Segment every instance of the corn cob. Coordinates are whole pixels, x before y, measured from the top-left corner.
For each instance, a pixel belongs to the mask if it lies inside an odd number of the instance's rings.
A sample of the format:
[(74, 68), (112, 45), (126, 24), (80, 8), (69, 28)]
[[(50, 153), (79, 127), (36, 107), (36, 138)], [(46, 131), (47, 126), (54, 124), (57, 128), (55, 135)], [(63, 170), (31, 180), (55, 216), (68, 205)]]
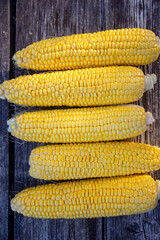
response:
[(151, 89), (156, 81), (156, 76), (153, 74), (144, 76), (143, 72), (139, 69), (134, 67), (103, 67), (105, 68), (84, 69), (59, 72), (46, 73), (22, 76), (19, 77), (10, 81), (6, 81), (0, 85), (0, 98), (4, 99), (7, 98), (11, 102), (22, 105), (35, 106), (81, 106), (104, 105), (108, 105), (132, 102), (136, 101), (142, 97), (144, 91)]
[(148, 175), (135, 175), (131, 176), (107, 178), (92, 179), (86, 180), (65, 182), (57, 184), (50, 184), (26, 189), (19, 193), (12, 199), (11, 204), (12, 210), (21, 213), (25, 216), (39, 218), (81, 218), (104, 217), (126, 215), (141, 213), (149, 211), (153, 209), (157, 206), (160, 195), (160, 181), (155, 181)]
[(140, 143), (126, 142), (100, 142), (98, 143), (91, 143), (69, 144), (53, 145), (43, 146), (33, 149), (30, 156), (30, 175), (35, 178), (47, 180), (55, 180), (78, 179), (86, 178), (103, 177), (107, 177), (125, 175), (129, 175), (137, 173), (145, 173), (151, 171), (160, 169), (160, 150), (156, 147), (145, 144)]
[(22, 68), (32, 69), (39, 70), (56, 70), (73, 69), (90, 67), (94, 67), (110, 65), (145, 65), (153, 62), (157, 59), (159, 55), (159, 51), (160, 41), (155, 35), (152, 31), (144, 29), (140, 29), (127, 29), (109, 30), (95, 33), (91, 34), (92, 33), (81, 34), (57, 38), (53, 38), (44, 40), (34, 43), (23, 49), (15, 54), (13, 58), (18, 66)]
[(144, 108), (134, 105), (121, 106), (100, 107), (90, 108), (81, 108), (50, 110), (46, 111), (28, 112), (15, 117), (9, 120), (8, 123), (9, 126), (8, 131), (14, 136), (23, 140), (35, 142), (49, 142), (56, 143), (79, 142), (91, 142), (113, 140), (119, 139), (123, 139), (136, 136), (144, 132), (147, 128), (147, 124), (151, 124), (153, 120), (152, 113), (145, 113)]

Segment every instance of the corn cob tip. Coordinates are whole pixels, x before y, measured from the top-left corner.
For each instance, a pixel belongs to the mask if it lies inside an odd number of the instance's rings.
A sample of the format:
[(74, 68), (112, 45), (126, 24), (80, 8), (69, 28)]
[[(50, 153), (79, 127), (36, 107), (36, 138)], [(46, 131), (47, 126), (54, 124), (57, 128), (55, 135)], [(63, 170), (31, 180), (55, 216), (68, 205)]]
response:
[(153, 88), (155, 83), (157, 82), (157, 78), (155, 74), (148, 74), (144, 76), (144, 92)]
[(13, 59), (18, 66), (22, 64), (23, 62), (23, 58), (20, 57), (20, 51), (16, 52), (13, 56)]
[(5, 93), (3, 89), (3, 84), (0, 84), (0, 99), (5, 99)]
[(14, 202), (14, 197), (11, 201), (11, 208), (13, 211), (17, 211), (17, 207)]
[(17, 197), (15, 196), (11, 201), (11, 205), (10, 203), (12, 211), (18, 211), (16, 212), (21, 213), (25, 208), (25, 206), (20, 203), (22, 202), (18, 201), (17, 202)]
[(160, 200), (160, 180), (156, 180), (156, 188), (157, 192), (158, 200)]
[(18, 52), (13, 55), (13, 60), (16, 60), (16, 56)]
[(8, 132), (13, 132), (14, 129), (18, 127), (17, 123), (16, 118), (11, 118), (13, 119), (9, 119), (7, 122), (8, 126)]

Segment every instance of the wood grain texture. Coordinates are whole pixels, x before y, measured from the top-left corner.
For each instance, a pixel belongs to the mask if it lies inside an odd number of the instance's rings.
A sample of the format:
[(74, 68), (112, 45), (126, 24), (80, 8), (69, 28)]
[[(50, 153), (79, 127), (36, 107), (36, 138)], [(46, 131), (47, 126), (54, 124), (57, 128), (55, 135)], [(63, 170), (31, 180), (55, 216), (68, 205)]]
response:
[[(115, 1), (103, 0), (103, 30), (107, 29), (118, 28), (130, 28), (135, 27), (146, 28), (154, 31), (156, 35), (160, 35), (160, 25), (158, 20), (156, 19), (160, 18), (160, 4), (157, 3), (160, 1), (156, 1), (148, 0), (149, 1), (141, 0), (135, 1), (131, 0), (127, 1), (123, 0), (122, 1), (114, 0)], [(152, 211), (144, 214), (140, 214), (132, 216), (127, 216), (108, 218), (104, 218), (104, 239), (119, 239), (117, 240), (126, 239), (133, 239), (137, 240), (150, 239), (158, 240), (160, 235), (160, 204), (154, 211)], [(149, 127), (148, 131), (140, 136), (131, 140), (146, 143), (159, 146), (160, 142), (159, 135), (160, 137), (160, 118), (159, 111), (160, 107), (159, 102), (159, 95), (160, 91), (159, 80), (154, 89), (149, 91), (145, 93), (142, 99), (137, 102), (140, 105), (144, 107), (146, 111), (152, 112), (154, 117), (156, 121), (153, 125)], [(155, 73), (158, 78), (160, 69), (159, 64), (159, 60), (154, 63), (150, 65), (140, 68), (146, 73)], [(160, 178), (160, 171), (150, 175), (156, 178)]]
[[(8, 103), (5, 101), (0, 101), (0, 187), (1, 191), (0, 198), (0, 239), (4, 240), (9, 238), (8, 237), (8, 206), (9, 202), (8, 195), (9, 195), (8, 188), (9, 179), (8, 178), (9, 162), (8, 143), (7, 122), (6, 122), (8, 118)], [(9, 60), (10, 56), (9, 49), (9, 6), (8, 1), (0, 1), (0, 9), (3, 9), (3, 11), (0, 11), (0, 65), (0, 83), (9, 78)]]
[[(75, 34), (73, 33), (93, 32), (101, 30), (101, 1), (93, 0), (95, 1), (84, 1), (76, 0), (68, 1), (64, 0), (56, 1), (47, 1), (47, 5), (44, 0), (38, 1), (30, 0), (24, 5), (23, 1), (17, 0), (16, 9), (16, 51), (36, 41), (47, 38)], [(31, 219), (15, 213), (15, 218), (14, 225), (15, 233), (14, 237), (16, 240), (21, 239), (56, 239), (98, 239), (96, 240), (102, 239), (102, 219), (87, 219), (65, 220), (62, 219), (58, 220), (51, 220)], [(29, 168), (28, 161), (31, 150), (39, 144), (33, 143), (27, 143), (19, 140), (15, 140), (15, 193), (16, 193), (27, 187), (34, 186), (45, 183), (45, 181), (39, 181), (30, 177), (28, 173)], [(29, 73), (29, 71), (23, 70), (16, 68), (16, 76)], [(16, 113), (22, 110), (20, 107), (16, 107)]]

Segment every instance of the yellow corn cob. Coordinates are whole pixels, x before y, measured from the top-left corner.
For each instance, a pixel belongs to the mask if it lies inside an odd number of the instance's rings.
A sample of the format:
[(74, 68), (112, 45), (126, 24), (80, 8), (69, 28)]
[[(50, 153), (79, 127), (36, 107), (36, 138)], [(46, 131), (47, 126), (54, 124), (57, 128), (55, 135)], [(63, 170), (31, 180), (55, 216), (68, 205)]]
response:
[(57, 184), (50, 184), (26, 189), (19, 193), (12, 199), (11, 204), (12, 210), (21, 213), (25, 216), (39, 218), (85, 218), (113, 216), (127, 215), (141, 213), (149, 211), (153, 209), (157, 206), (160, 195), (160, 181), (155, 181), (148, 175), (135, 175), (131, 176), (93, 179), (86, 180), (65, 182)]
[(31, 112), (27, 112), (13, 118), (8, 121), (9, 128), (8, 131), (14, 136), (23, 140), (37, 142), (67, 143), (68, 142), (86, 142), (105, 141), (110, 140), (123, 139), (136, 136), (144, 132), (147, 128), (147, 124), (151, 124), (153, 120), (152, 113), (146, 113), (142, 107), (134, 105), (123, 105), (121, 106), (100, 107), (90, 108), (80, 108), (51, 110), (45, 111)]
[(153, 74), (144, 76), (143, 72), (139, 69), (134, 67), (106, 67), (102, 68), (95, 68), (65, 71), (21, 76), (15, 79), (7, 81), (0, 85), (0, 98), (4, 99), (7, 98), (11, 102), (22, 105), (37, 106), (81, 106), (104, 105), (109, 105), (136, 101), (142, 97), (144, 91), (152, 88), (154, 83), (156, 83), (156, 76)]
[(126, 142), (101, 142), (99, 143), (91, 143), (69, 144), (53, 145), (43, 146), (33, 149), (30, 156), (30, 175), (35, 178), (47, 180), (55, 180), (78, 179), (86, 178), (103, 177), (107, 177), (125, 175), (129, 175), (137, 173), (143, 173), (160, 169), (160, 150), (156, 147), (145, 144), (140, 143)]
[(140, 29), (129, 29), (109, 30), (101, 32), (81, 34), (43, 40), (39, 42), (34, 43), (23, 49), (15, 54), (13, 58), (16, 62), (19, 67), (30, 69), (43, 70), (57, 70), (72, 69), (103, 66), (110, 65), (145, 65), (153, 62), (157, 59), (159, 55), (159, 51), (160, 41), (155, 35), (152, 31), (144, 29)]

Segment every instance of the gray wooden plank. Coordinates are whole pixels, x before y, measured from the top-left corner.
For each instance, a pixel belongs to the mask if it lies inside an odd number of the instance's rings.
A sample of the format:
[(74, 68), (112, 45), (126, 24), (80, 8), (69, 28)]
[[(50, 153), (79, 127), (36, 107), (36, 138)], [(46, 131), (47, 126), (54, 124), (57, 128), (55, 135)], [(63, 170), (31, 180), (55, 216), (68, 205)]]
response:
[[(8, 237), (8, 185), (9, 183), (8, 174), (9, 163), (8, 144), (7, 122), (8, 116), (8, 103), (5, 101), (0, 101), (0, 183), (1, 187), (0, 202), (0, 239), (4, 240), (9, 238)], [(2, 0), (4, 1), (0, 1), (0, 10), (1, 8), (0, 15), (0, 47), (1, 45), (0, 52), (0, 82), (1, 84), (4, 80), (8, 80), (9, 76), (9, 60), (10, 56), (9, 39), (9, 1), (8, 1)]]
[[(158, 35), (160, 35), (160, 25), (159, 21), (160, 15), (160, 3), (158, 0), (154, 1), (150, 0), (146, 1), (144, 0), (134, 1), (130, 0), (128, 1), (122, 0), (124, 1), (113, 0), (115, 1), (104, 0), (103, 3), (103, 22), (102, 20), (103, 29), (138, 27), (150, 29), (154, 31)], [(133, 239), (140, 240), (147, 239), (151, 239), (158, 240), (160, 232), (160, 203), (157, 208), (153, 211), (148, 212), (148, 213), (129, 216), (116, 217), (108, 218), (104, 218), (104, 239), (110, 240), (111, 239), (115, 240), (128, 239), (132, 240)], [(150, 127), (148, 131), (141, 136), (131, 139), (138, 142), (143, 142), (154, 145), (159, 146), (160, 142), (159, 138), (160, 134), (159, 109), (160, 109), (159, 102), (159, 94), (160, 88), (158, 81), (154, 89), (145, 93), (142, 99), (136, 103), (142, 106), (148, 111), (152, 112), (156, 120), (154, 124)], [(159, 69), (160, 71), (159, 60), (154, 63), (148, 66), (143, 67), (142, 70), (146, 73), (155, 73), (159, 78)], [(155, 179), (160, 178), (160, 171), (151, 174)]]
[[(17, 0), (16, 7), (16, 51), (21, 49), (29, 44), (39, 40), (51, 37), (74, 34), (74, 33), (91, 32), (101, 30), (101, 0), (87, 1), (75, 0), (69, 1), (64, 0), (48, 1), (46, 2), (42, 0), (38, 1), (29, 0), (25, 3), (19, 0)], [(14, 237), (16, 240), (21, 239), (77, 239), (102, 239), (102, 219), (78, 219), (66, 220), (62, 219), (56, 220), (47, 220), (28, 218), (15, 213), (15, 233)], [(36, 143), (29, 143), (18, 140), (15, 140), (15, 194), (27, 187), (45, 183), (45, 181), (36, 180), (30, 177), (28, 173), (29, 168), (28, 163), (29, 155), (32, 149), (39, 145)], [(16, 76), (29, 73), (29, 71), (23, 70), (16, 68)], [(23, 109), (19, 107), (16, 107), (16, 113)]]

